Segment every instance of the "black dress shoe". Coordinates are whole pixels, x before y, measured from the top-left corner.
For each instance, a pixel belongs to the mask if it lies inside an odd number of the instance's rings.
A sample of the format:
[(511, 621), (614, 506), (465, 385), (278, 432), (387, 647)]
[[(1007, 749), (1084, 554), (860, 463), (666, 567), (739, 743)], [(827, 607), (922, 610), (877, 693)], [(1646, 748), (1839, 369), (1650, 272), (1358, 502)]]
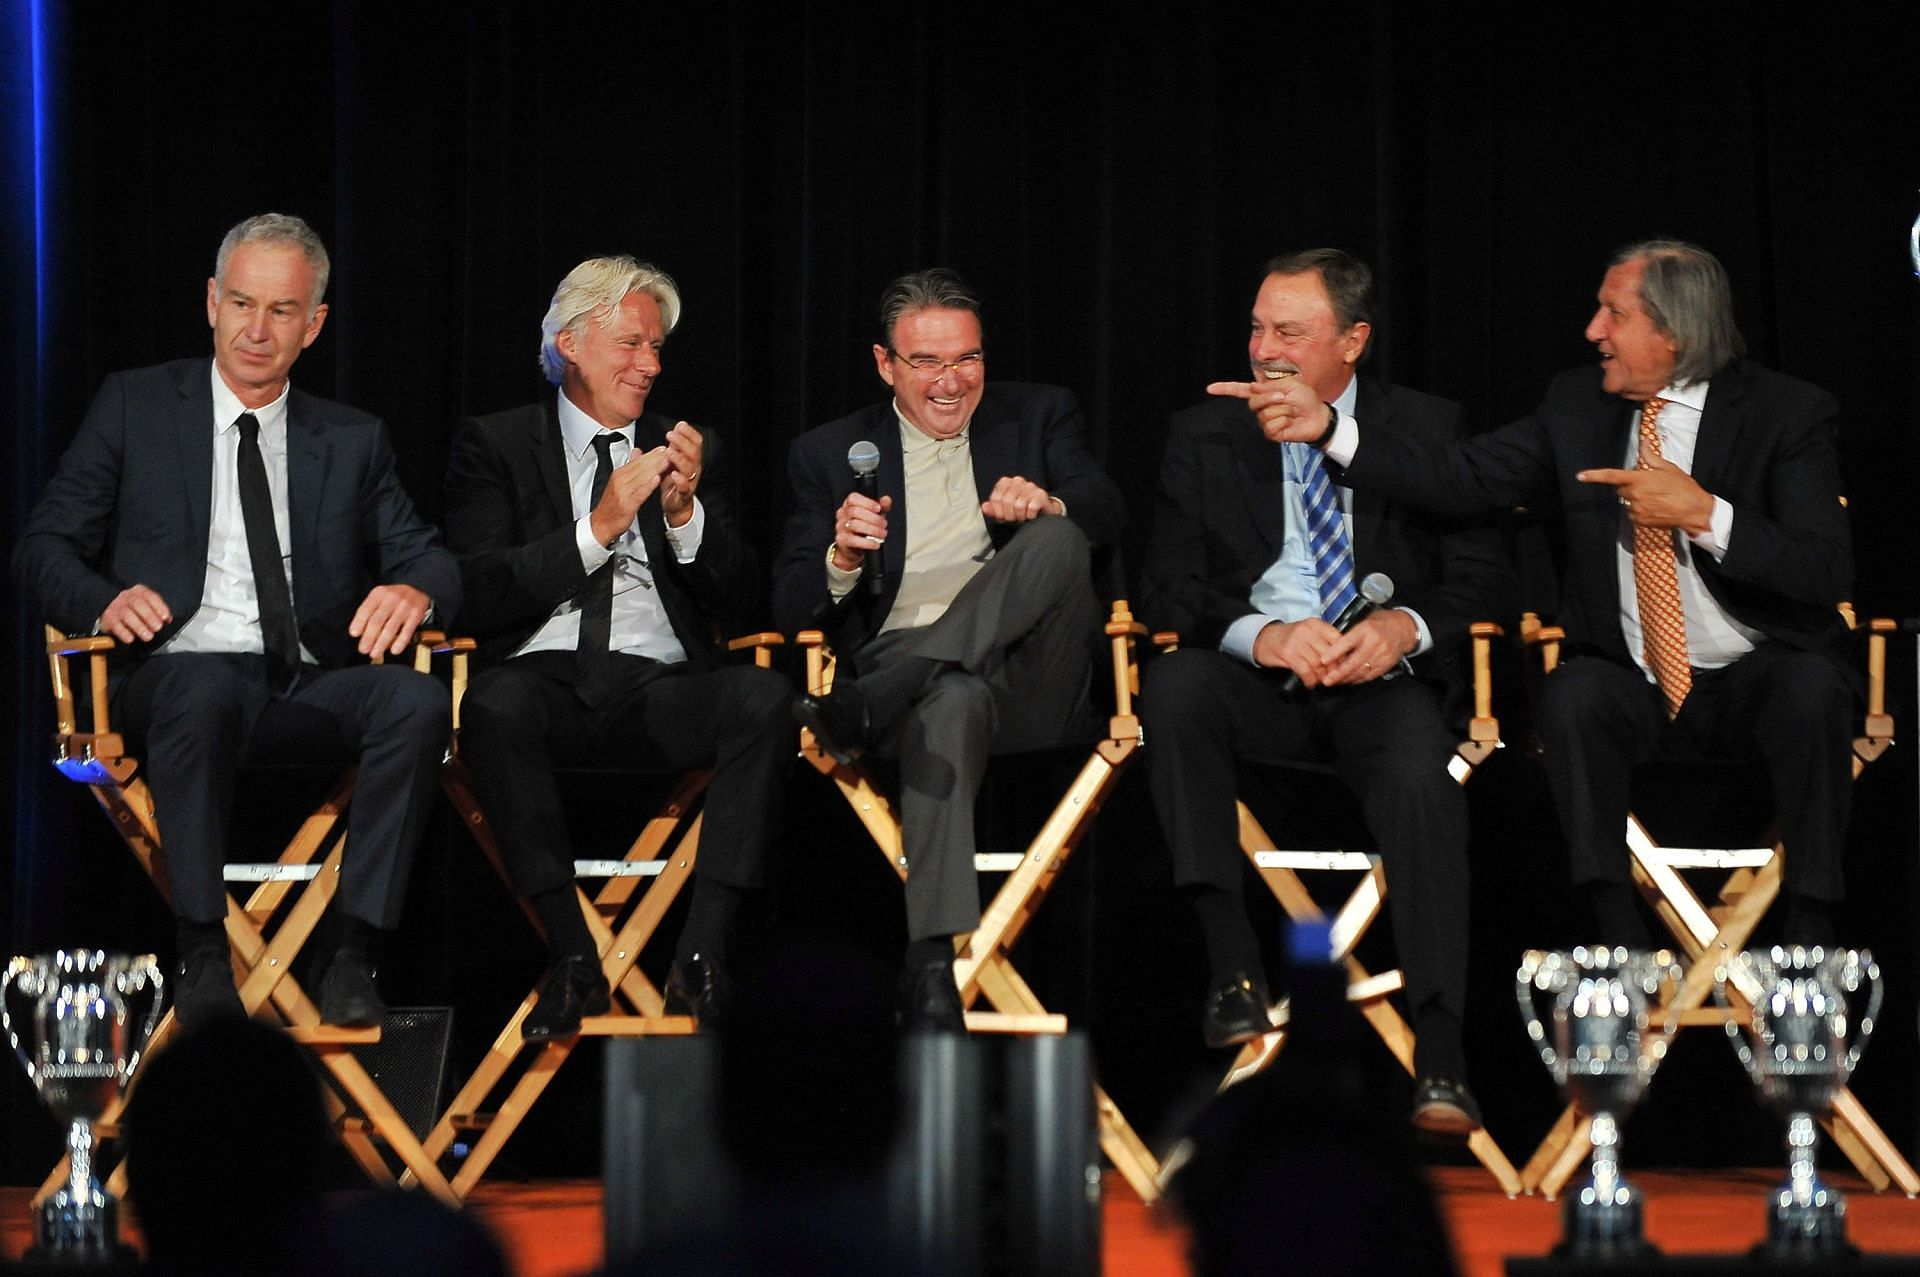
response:
[(1214, 989), (1208, 996), (1203, 1013), (1203, 1038), (1210, 1049), (1238, 1045), (1259, 1037), (1272, 1030), (1267, 991), (1263, 982), (1245, 973), (1236, 973), (1229, 981)]
[(328, 966), (322, 982), (319, 1003), (320, 1016), (323, 1023), (340, 1027), (367, 1028), (380, 1026), (386, 1012), (386, 1006), (376, 987), (374, 969), (364, 955), (342, 951), (336, 954)]
[(1482, 1125), (1480, 1108), (1465, 1084), (1455, 1079), (1440, 1077), (1421, 1078), (1415, 1089), (1411, 1119), (1413, 1127), (1421, 1134), (1455, 1141), (1464, 1140)]
[(701, 954), (695, 954), (683, 960), (676, 960), (670, 969), (664, 992), (664, 1014), (692, 1016), (703, 1029), (715, 1029), (723, 1022), (732, 1000), (733, 986), (725, 967), (716, 960)]
[(793, 714), (797, 722), (811, 732), (821, 748), (839, 763), (848, 764), (863, 753), (870, 742), (871, 720), (866, 698), (857, 682), (849, 680), (834, 692), (819, 696), (804, 694), (793, 703)]
[(175, 1019), (182, 1031), (191, 1031), (220, 1020), (244, 1018), (244, 1008), (233, 982), (230, 958), (226, 950), (222, 949), (193, 955), (183, 960), (176, 978), (174, 997)]
[(937, 961), (903, 967), (899, 976), (897, 1012), (900, 1026), (906, 1032), (966, 1033), (965, 1012), (954, 977), (952, 959), (942, 959)]
[(596, 958), (571, 954), (556, 960), (543, 978), (539, 997), (522, 1022), (521, 1031), (524, 1040), (541, 1040), (578, 1034), (583, 1016), (607, 1014), (611, 1008), (610, 990)]

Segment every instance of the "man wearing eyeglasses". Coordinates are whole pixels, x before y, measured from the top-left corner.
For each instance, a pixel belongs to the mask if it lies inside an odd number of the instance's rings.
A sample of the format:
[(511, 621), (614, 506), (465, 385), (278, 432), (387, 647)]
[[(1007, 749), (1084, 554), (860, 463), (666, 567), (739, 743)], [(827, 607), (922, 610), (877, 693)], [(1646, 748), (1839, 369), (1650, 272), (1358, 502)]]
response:
[[(909, 941), (899, 988), (901, 1023), (911, 1029), (962, 1030), (963, 1012), (952, 973), (953, 939), (979, 923), (972, 810), (988, 755), (1058, 744), (1086, 711), (1091, 636), (1100, 620), (1089, 571), (1090, 548), (1114, 543), (1126, 517), (1121, 494), (1092, 456), (1083, 417), (1070, 391), (1055, 386), (986, 382), (978, 299), (956, 274), (939, 267), (900, 277), (883, 292), (875, 365), (892, 398), (802, 435), (790, 450), (794, 503), (774, 584), (775, 615), (784, 630), (823, 628), (842, 662), (831, 694), (796, 701), (795, 716), (841, 762), (869, 750), (899, 763)], [(871, 496), (858, 489), (852, 464), (877, 452)]]

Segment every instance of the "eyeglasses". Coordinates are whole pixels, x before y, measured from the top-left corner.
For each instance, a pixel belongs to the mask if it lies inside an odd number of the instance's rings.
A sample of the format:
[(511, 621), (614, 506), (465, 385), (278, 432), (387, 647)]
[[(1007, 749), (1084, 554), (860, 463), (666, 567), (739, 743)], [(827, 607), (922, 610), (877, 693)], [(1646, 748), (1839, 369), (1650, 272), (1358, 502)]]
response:
[(951, 361), (944, 361), (928, 355), (921, 355), (908, 358), (890, 349), (889, 356), (911, 367), (920, 377), (929, 382), (939, 379), (950, 369), (963, 378), (977, 376), (983, 368), (985, 356), (980, 351), (971, 352)]

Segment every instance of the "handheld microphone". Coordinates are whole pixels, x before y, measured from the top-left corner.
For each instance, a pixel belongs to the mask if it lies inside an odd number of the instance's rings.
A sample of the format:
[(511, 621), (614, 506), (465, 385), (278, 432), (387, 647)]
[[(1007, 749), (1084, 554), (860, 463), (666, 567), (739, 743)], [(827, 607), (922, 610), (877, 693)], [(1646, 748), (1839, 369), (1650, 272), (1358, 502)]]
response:
[[(1386, 606), (1393, 598), (1394, 584), (1389, 576), (1378, 572), (1369, 574), (1361, 581), (1356, 597), (1345, 606), (1332, 622), (1338, 632), (1345, 634), (1376, 608)], [(1282, 685), (1283, 693), (1291, 694), (1299, 690), (1303, 683), (1297, 672), (1290, 671)]]
[[(876, 444), (868, 440), (860, 440), (849, 447), (847, 461), (855, 477), (855, 487), (861, 494), (877, 500), (879, 495), (877, 473), (880, 462), (880, 452)], [(884, 543), (866, 552), (864, 575), (866, 586), (871, 595), (877, 596), (885, 591)]]

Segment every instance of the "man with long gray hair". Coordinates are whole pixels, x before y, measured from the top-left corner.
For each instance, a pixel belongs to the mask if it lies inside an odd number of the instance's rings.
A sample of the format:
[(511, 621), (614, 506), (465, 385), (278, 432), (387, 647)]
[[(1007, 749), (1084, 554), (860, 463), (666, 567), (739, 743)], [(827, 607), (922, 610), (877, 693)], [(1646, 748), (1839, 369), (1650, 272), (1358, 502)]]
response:
[(478, 640), (479, 671), (463, 704), (461, 750), (496, 833), (514, 886), (531, 900), (547, 934), (550, 960), (539, 998), (521, 1026), (529, 1040), (575, 1034), (582, 1016), (607, 1013), (611, 995), (574, 889), (573, 853), (554, 770), (572, 757), (608, 757), (666, 769), (712, 768), (690, 910), (665, 989), (667, 1011), (711, 1022), (724, 1015), (731, 983), (727, 960), (737, 910), (765, 881), (768, 830), (794, 746), (789, 684), (774, 671), (724, 662), (716, 636), (753, 618), (763, 597), (757, 559), (732, 522), (726, 490), (711, 479), (724, 454), (718, 433), (645, 411), (682, 304), (674, 281), (654, 267), (623, 256), (582, 261), (560, 282), (542, 326), (539, 363), (554, 391), (531, 405), (470, 420), (455, 442), (446, 487), (449, 540), (460, 561), (470, 603), (462, 622)]
[(1850, 720), (1860, 685), (1847, 659), (1847, 628), (1836, 606), (1850, 596), (1852, 556), (1836, 443), (1836, 403), (1823, 390), (1745, 360), (1723, 266), (1694, 244), (1656, 239), (1620, 249), (1606, 272), (1585, 337), (1598, 349), (1598, 365), (1560, 374), (1533, 415), (1452, 449), (1423, 446), (1344, 418), (1330, 430), (1327, 407), (1295, 385), (1220, 385), (1218, 393), (1240, 395), (1280, 437), (1318, 443), (1351, 485), (1450, 511), (1522, 505), (1553, 509), (1564, 535), (1566, 560), (1561, 621), (1568, 635), (1565, 661), (1545, 683), (1539, 725), (1551, 785), (1569, 844), (1572, 873), (1608, 942), (1645, 947), (1651, 933), (1634, 900), (1623, 843), (1631, 765), (1661, 752), (1758, 756), (1771, 778), (1784, 850), (1788, 941), (1831, 944), (1851, 783)]
[(181, 976), (172, 993), (184, 1027), (240, 1014), (223, 923), (230, 903), (221, 878), (238, 763), (344, 755), (359, 760), (337, 910), (339, 943), (322, 976), (319, 1011), (329, 1024), (376, 1025), (385, 1011), (374, 982), (378, 936), (397, 925), (412, 857), (435, 795), (450, 724), (445, 690), (403, 664), (369, 665), (370, 655), (402, 653), (431, 609), (444, 622), (461, 604), (458, 568), (403, 491), (381, 421), (290, 387), (289, 369), (322, 330), (329, 263), (320, 239), (300, 218), (268, 213), (238, 223), (221, 244), (205, 298), (213, 355), (114, 375), (104, 384), (15, 551), (16, 576), (50, 621), (69, 632), (110, 634), (113, 708), (152, 789), (178, 926)]

